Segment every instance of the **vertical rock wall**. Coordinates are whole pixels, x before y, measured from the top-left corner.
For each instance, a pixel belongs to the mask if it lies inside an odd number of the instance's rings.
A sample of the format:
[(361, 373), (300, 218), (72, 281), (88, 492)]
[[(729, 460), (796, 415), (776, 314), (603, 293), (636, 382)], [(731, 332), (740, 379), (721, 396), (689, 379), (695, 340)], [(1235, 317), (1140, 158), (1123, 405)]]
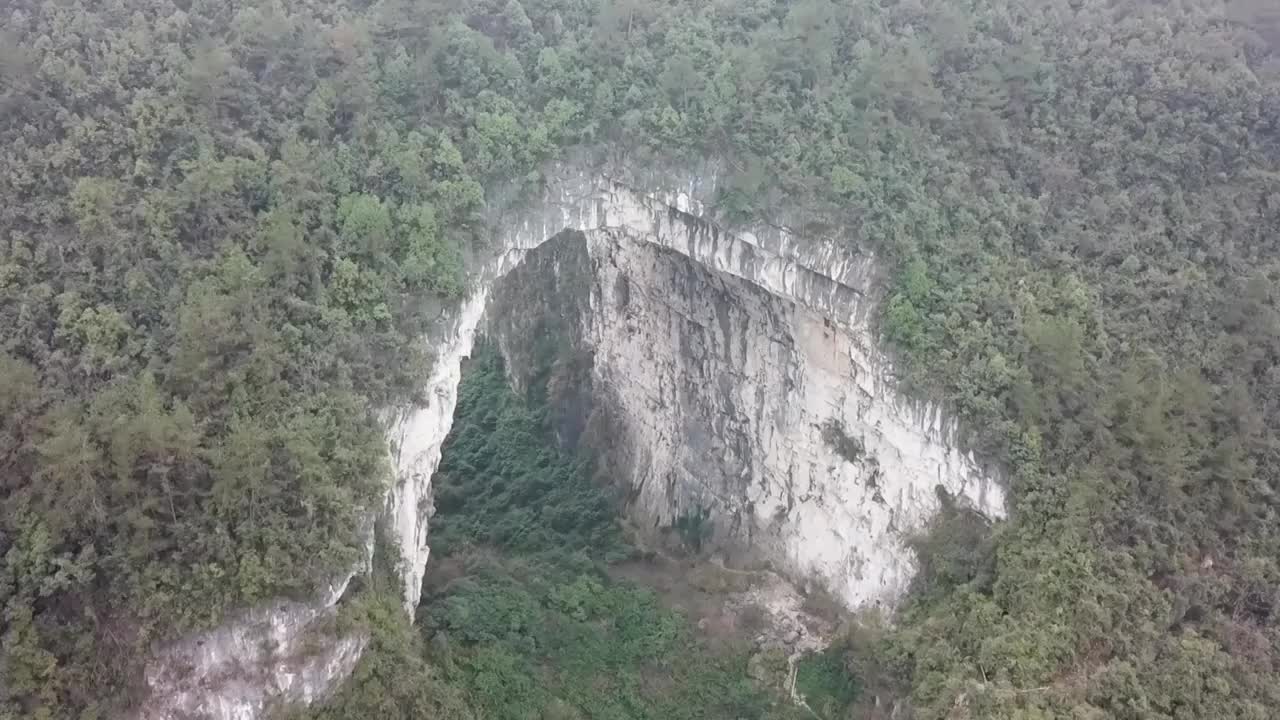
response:
[(565, 236), (537, 250), (494, 288), (490, 325), (516, 373), (530, 353), (520, 353), (552, 325), (572, 319), (579, 327), (556, 330), (577, 356), (591, 358), (590, 386), (597, 417), (607, 418), (606, 463), (610, 477), (627, 491), (629, 513), (641, 526), (660, 531), (681, 526), (699, 542), (775, 566), (798, 581), (816, 581), (851, 606), (895, 602), (914, 573), (914, 561), (903, 540), (938, 511), (940, 489), (991, 517), (1003, 514), (1003, 493), (977, 461), (955, 446), (954, 427), (935, 406), (912, 402), (897, 394), (887, 376), (889, 370), (866, 326), (849, 322), (850, 313), (832, 315), (779, 296), (737, 274), (710, 269), (687, 252), (637, 238), (625, 230), (609, 229)]

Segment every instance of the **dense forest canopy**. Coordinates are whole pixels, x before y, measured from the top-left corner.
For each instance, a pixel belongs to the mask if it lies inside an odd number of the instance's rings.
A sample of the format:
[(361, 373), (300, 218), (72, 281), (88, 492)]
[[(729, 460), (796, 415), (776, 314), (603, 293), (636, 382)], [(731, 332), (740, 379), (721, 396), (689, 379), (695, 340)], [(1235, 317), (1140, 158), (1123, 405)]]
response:
[(465, 293), (465, 257), (484, 237), (486, 187), (535, 178), (538, 163), (580, 146), (728, 158), (735, 170), (718, 204), (733, 217), (800, 210), (886, 258), (893, 280), (881, 323), (909, 386), (955, 405), (973, 428), (972, 445), (1011, 467), (1011, 517), (978, 543), (948, 519), (916, 543), (925, 569), (894, 626), (849, 647), (845, 664), (869, 688), (907, 703), (916, 718), (1266, 718), (1280, 703), (1280, 528), (1276, 513), (1280, 476), (1280, 327), (1276, 283), (1280, 268), (1280, 14), (1268, 0), (428, 0), (261, 2), (226, 0), (11, 0), (0, 8), (0, 600), (0, 718), (111, 717), (128, 702), (151, 642), (216, 622), (230, 610), (283, 594), (306, 595), (351, 564), (389, 475), (376, 411), (413, 394), (431, 353), (413, 340), (440, 306)]

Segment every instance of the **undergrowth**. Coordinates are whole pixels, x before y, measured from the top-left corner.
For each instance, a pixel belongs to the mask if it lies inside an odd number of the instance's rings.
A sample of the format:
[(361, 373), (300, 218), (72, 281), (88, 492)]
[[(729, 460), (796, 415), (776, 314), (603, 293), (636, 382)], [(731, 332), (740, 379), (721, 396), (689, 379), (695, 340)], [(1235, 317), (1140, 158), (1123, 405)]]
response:
[(435, 481), (438, 509), (432, 525), (433, 552), (415, 631), (398, 630), (377, 602), (363, 618), (372, 625), (374, 641), (353, 678), (327, 707), (312, 714), (319, 720), (389, 720), (429, 717), (505, 720), (566, 720), (580, 718), (658, 720), (801, 718), (807, 715), (779, 696), (756, 687), (748, 678), (746, 650), (710, 650), (683, 615), (663, 606), (651, 590), (609, 578), (604, 569), (634, 552), (622, 538), (615, 499), (607, 488), (593, 483), (591, 462), (556, 448), (549, 438), (545, 407), (534, 407), (511, 391), (497, 350), (481, 343), (463, 378), (454, 424)]
[(796, 669), (796, 690), (810, 708), (821, 718), (833, 720), (843, 716), (845, 710), (859, 697), (860, 689), (857, 681), (848, 671), (845, 664), (843, 648), (832, 647), (819, 652), (806, 655), (798, 661)]

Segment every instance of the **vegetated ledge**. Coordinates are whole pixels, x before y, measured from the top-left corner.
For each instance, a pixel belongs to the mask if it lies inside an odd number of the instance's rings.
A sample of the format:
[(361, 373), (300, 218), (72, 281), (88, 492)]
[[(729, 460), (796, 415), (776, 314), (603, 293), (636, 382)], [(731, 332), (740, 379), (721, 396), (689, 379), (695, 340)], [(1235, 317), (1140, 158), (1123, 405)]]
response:
[[(495, 243), (473, 270), (473, 292), (453, 310), (445, 313), (423, 341), (436, 350), (436, 363), (424, 386), (425, 403), (390, 409), (387, 434), (396, 472), (382, 515), (401, 551), (405, 607), (413, 611), (428, 556), (427, 532), (431, 509), (430, 481), (452, 420), (462, 360), (467, 357), (495, 282), (520, 264), (528, 252), (567, 229), (580, 231), (599, 247), (612, 246), (630, 254), (654, 252), (704, 270), (712, 282), (778, 301), (795, 324), (790, 331), (792, 360), (824, 380), (807, 385), (818, 392), (805, 403), (826, 403), (823, 392), (839, 390), (841, 413), (865, 423), (865, 442), (885, 444), (887, 455), (901, 461), (925, 447), (931, 460), (910, 473), (912, 481), (874, 502), (845, 491), (869, 486), (852, 476), (833, 450), (828, 459), (818, 429), (827, 418), (814, 417), (794, 424), (801, 436), (758, 448), (751, 456), (766, 461), (780, 449), (803, 448), (799, 458), (830, 477), (833, 502), (821, 492), (797, 493), (792, 472), (756, 464), (758, 477), (787, 477), (788, 483), (744, 503), (762, 518), (789, 519), (785, 527), (773, 528), (770, 552), (778, 564), (822, 581), (844, 582), (849, 591), (837, 594), (850, 603), (889, 600), (903, 591), (911, 568), (909, 551), (895, 540), (892, 577), (874, 579), (882, 589), (877, 598), (854, 588), (874, 575), (875, 561), (845, 551), (852, 541), (871, 553), (936, 510), (936, 488), (958, 467), (963, 481), (947, 489), (993, 516), (1003, 515), (1003, 492), (996, 471), (959, 449), (956, 424), (938, 404), (903, 397), (896, 392), (891, 365), (872, 329), (879, 269), (872, 253), (845, 251), (835, 239), (805, 240), (781, 226), (759, 225), (732, 232), (714, 221), (704, 202), (714, 196), (718, 175), (713, 162), (688, 170), (632, 172), (618, 165), (578, 161), (547, 165), (537, 198), (516, 192), (495, 205), (487, 221), (495, 230)], [(347, 582), (339, 582), (334, 593), (313, 603), (276, 602), (248, 612), (213, 631), (182, 639), (161, 650), (147, 667), (148, 696), (137, 715), (146, 720), (183, 715), (231, 720), (255, 719), (270, 702), (314, 702), (350, 673), (365, 643), (357, 634), (314, 652), (304, 639), (335, 606)], [(776, 426), (739, 429), (758, 438), (777, 433)], [(630, 371), (616, 364), (599, 369), (617, 376)], [(654, 514), (661, 496), (635, 512)], [(872, 515), (846, 513), (846, 509), (876, 507)], [(841, 358), (839, 369), (825, 367), (831, 357)], [(650, 418), (636, 425), (652, 428), (661, 423)]]

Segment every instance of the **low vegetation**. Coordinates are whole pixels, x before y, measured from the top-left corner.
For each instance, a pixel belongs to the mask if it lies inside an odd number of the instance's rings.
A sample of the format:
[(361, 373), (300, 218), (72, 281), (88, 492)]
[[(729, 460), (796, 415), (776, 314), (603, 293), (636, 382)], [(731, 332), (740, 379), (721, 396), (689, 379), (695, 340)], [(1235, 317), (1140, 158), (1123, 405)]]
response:
[(795, 691), (809, 709), (819, 717), (828, 720), (838, 720), (845, 717), (849, 708), (859, 696), (860, 690), (857, 679), (851, 676), (846, 665), (843, 649), (837, 645), (828, 649), (801, 657), (796, 664)]

